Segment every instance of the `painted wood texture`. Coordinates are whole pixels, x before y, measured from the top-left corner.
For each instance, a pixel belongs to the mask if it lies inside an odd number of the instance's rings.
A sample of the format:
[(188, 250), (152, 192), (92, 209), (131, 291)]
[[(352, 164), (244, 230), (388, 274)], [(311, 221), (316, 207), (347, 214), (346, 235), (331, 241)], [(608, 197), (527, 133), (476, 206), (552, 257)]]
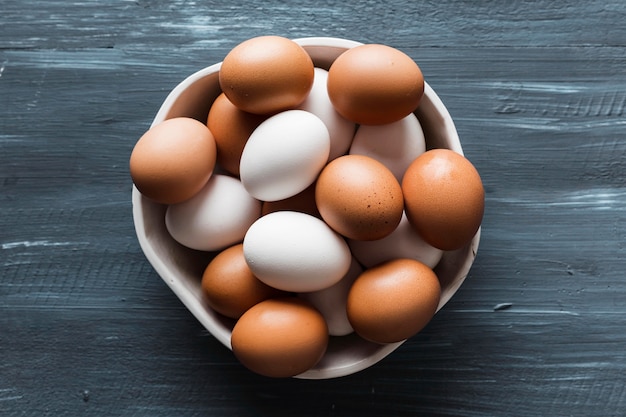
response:
[[(255, 2), (147, 1), (42, 1), (2, 0), (0, 11), (0, 416), (323, 416), (623, 416), (626, 412), (626, 129), (626, 4), (622, 1), (477, 1)], [(477, 166), (486, 187), (486, 212), (477, 260), (465, 285), (425, 330), (373, 368), (348, 377), (326, 381), (270, 380), (251, 374), (188, 313), (146, 262), (133, 232), (127, 162), (134, 143), (147, 127), (170, 88), (192, 72), (218, 61), (238, 42), (265, 33), (290, 37), (333, 36), (398, 47), (415, 59), (454, 117), (467, 157)]]

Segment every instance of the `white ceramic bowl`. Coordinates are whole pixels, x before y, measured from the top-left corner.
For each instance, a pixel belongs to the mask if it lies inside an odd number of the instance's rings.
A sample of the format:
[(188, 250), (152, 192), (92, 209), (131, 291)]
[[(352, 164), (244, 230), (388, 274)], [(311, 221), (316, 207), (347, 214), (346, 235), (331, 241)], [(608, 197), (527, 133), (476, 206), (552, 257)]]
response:
[[(207, 306), (201, 290), (201, 275), (213, 254), (191, 250), (177, 243), (168, 233), (164, 222), (166, 206), (154, 203), (143, 196), (133, 187), (132, 196), (134, 224), (140, 245), (148, 260), (156, 271), (181, 301), (211, 334), (231, 350), (231, 331), (235, 321), (221, 316)], [(348, 375), (369, 367), (378, 362), (399, 347), (403, 342), (383, 345), (368, 342), (353, 334), (347, 336), (331, 337), (326, 354), (316, 366), (295, 377), (309, 379), (325, 379)], [(160, 108), (152, 124), (157, 124), (167, 119), (180, 116), (193, 117), (205, 123), (212, 102), (221, 92), (218, 79), (221, 62), (192, 74), (173, 89)], [(424, 97), (415, 113), (423, 128), (428, 148), (448, 148), (463, 153), (455, 126), (446, 108), (431, 87), (426, 82)], [(471, 242), (460, 250), (445, 252), (435, 271), (441, 282), (442, 295), (438, 310), (448, 302), (464, 281), (476, 255), (480, 238), (480, 228)], [(317, 67), (328, 69), (333, 61), (343, 52), (361, 43), (337, 38), (316, 37), (295, 39), (309, 54)]]

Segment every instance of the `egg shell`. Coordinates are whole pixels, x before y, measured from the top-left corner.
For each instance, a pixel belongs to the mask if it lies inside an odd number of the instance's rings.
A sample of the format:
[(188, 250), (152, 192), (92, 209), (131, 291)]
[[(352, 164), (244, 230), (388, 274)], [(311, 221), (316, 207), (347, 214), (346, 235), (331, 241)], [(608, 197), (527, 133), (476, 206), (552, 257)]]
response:
[(348, 153), (369, 156), (384, 164), (393, 173), (397, 180), (401, 182), (405, 171), (415, 158), (425, 152), (426, 147), (424, 134), (419, 121), (415, 114), (411, 114), (396, 122), (382, 125), (360, 125), (354, 137)]
[(402, 186), (408, 220), (424, 240), (433, 246), (446, 251), (458, 249), (467, 244), (477, 232), (481, 224), (484, 211), (484, 190), (479, 173), (470, 161), (462, 155), (449, 149), (434, 149), (426, 152), (417, 158), (408, 168), (403, 179)]
[(348, 317), (356, 333), (365, 339), (377, 343), (391, 343), (400, 342), (416, 334), (424, 328), (435, 314), (440, 300), (441, 290), (439, 281), (433, 270), (421, 262), (410, 259), (396, 259), (366, 270), (354, 282), (348, 295), (347, 304)]
[(418, 107), (425, 88), (424, 79), (420, 68), (409, 56), (397, 49), (389, 46), (377, 44), (364, 44), (347, 50), (334, 61), (329, 70), (327, 87), (330, 99), (337, 111), (346, 118), (359, 124), (374, 125), (391, 123), (399, 120), (413, 112)]
[(250, 269), (243, 254), (243, 244), (236, 244), (218, 253), (205, 268), (202, 276), (201, 285), (208, 304), (212, 309), (225, 316), (236, 319), (253, 306), (264, 300), (271, 298), (283, 297), (289, 294), (266, 285), (256, 278)]
[(363, 272), (363, 269), (356, 259), (353, 258), (349, 269), (345, 276), (338, 282), (332, 286), (319, 291), (304, 293), (299, 293), (298, 296), (308, 301), (323, 315), (328, 327), (329, 335), (334, 336), (346, 336), (354, 331), (348, 319), (346, 307), (347, 297), (351, 287), (356, 278)]
[(294, 292), (305, 292), (321, 290), (338, 282), (348, 271), (351, 261), (350, 251), (345, 240), (331, 229), (321, 220), (308, 214), (289, 211), (278, 211), (261, 217), (251, 225), (246, 234), (243, 242), (244, 256), (254, 275), (266, 284), (282, 290)]
[(242, 364), (252, 371), (265, 376), (278, 378), (295, 376), (308, 370), (317, 364), (325, 353), (328, 343), (328, 330), (322, 315), (305, 300), (295, 297), (283, 298), (266, 300), (254, 306), (241, 316), (232, 330), (231, 342), (233, 353)]
[(268, 118), (257, 127), (247, 141), (242, 154), (240, 164), (240, 178), (247, 191), (255, 198), (265, 201), (273, 201), (285, 199), (302, 191), (314, 182), (327, 161), (330, 147), (330, 140), (328, 130), (325, 125), (317, 116), (302, 110), (288, 110)]
[(425, 264), (431, 268), (434, 268), (442, 258), (443, 251), (426, 243), (409, 222), (404, 212), (400, 223), (392, 233), (381, 239), (368, 241), (358, 240), (348, 240), (349, 246), (354, 257), (367, 268), (377, 265), (384, 262), (399, 258), (404, 258), (417, 260)]
[(330, 139), (330, 149), (328, 161), (334, 159), (347, 153), (352, 142), (356, 129), (356, 124), (346, 119), (337, 112), (332, 104), (328, 95), (327, 87), (328, 71), (321, 68), (314, 68), (315, 74), (313, 86), (306, 99), (298, 108), (312, 113), (319, 117), (325, 124), (329, 131)]
[(241, 110), (237, 107), (222, 93), (216, 99), (210, 108), (207, 120), (207, 125), (214, 137), (217, 151), (217, 164), (229, 173), (238, 176), (239, 174), (239, 166), (242, 152), (249, 137), (259, 124), (267, 118), (266, 116), (252, 114)]
[(292, 40), (278, 36), (259, 36), (245, 41), (234, 47), (223, 60), (219, 74), (219, 82), (222, 90), (226, 95), (238, 108), (251, 113), (268, 115), (296, 107), (303, 102), (311, 89), (314, 78), (314, 66), (310, 57), (304, 49)]
[(156, 202), (163, 204), (174, 204), (187, 200), (197, 193), (207, 182), (212, 175), (216, 160), (216, 146), (214, 138), (209, 129), (202, 123), (194, 119), (186, 117), (180, 117), (166, 120), (154, 126), (144, 133), (134, 146), (130, 159), (130, 174), (135, 185), (142, 194)]
[(390, 234), (397, 226), (401, 219), (403, 211), (403, 199), (401, 187), (391, 171), (381, 163), (370, 157), (362, 155), (345, 155), (332, 161), (323, 169), (318, 178), (316, 186), (316, 202), (320, 213), (323, 219), (329, 226), (342, 235), (348, 238), (358, 240), (371, 240), (380, 239)]
[(211, 251), (220, 250), (242, 241), (249, 226), (260, 216), (261, 208), (261, 202), (253, 198), (248, 194), (239, 180), (226, 175), (217, 174), (212, 176), (204, 188), (190, 199), (182, 203), (171, 205), (167, 208), (165, 220), (167, 230), (176, 241), (189, 248), (204, 251)]

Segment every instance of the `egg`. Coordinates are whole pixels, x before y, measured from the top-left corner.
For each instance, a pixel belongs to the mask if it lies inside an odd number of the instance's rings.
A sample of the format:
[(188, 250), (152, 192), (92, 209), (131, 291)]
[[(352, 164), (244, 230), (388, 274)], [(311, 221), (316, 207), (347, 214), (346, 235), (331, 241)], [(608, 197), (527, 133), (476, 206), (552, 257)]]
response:
[(347, 153), (353, 140), (356, 128), (356, 124), (340, 115), (335, 109), (329, 98), (327, 89), (328, 71), (321, 68), (314, 68), (315, 74), (313, 86), (305, 101), (297, 108), (307, 111), (316, 115), (324, 122), (329, 131), (330, 139), (330, 144), (329, 161)]
[(238, 179), (226, 175), (216, 174), (211, 177), (203, 189), (190, 199), (178, 204), (171, 205), (166, 209), (165, 222), (167, 230), (174, 239), (188, 248), (205, 251), (213, 251), (220, 250), (242, 241), (249, 227), (260, 216), (261, 208), (261, 202), (250, 196)]
[(216, 160), (216, 146), (214, 138), (209, 129), (202, 123), (194, 119), (185, 117), (179, 117), (164, 121), (152, 127), (140, 137), (133, 149), (130, 159), (130, 174), (134, 184), (143, 195), (158, 203), (165, 204), (175, 204), (187, 200), (197, 193), (207, 182), (212, 175)]
[(384, 164), (393, 174), (400, 183), (405, 171), (415, 158), (425, 152), (426, 147), (424, 134), (419, 121), (415, 114), (411, 114), (396, 122), (382, 125), (360, 125), (355, 135), (348, 153), (369, 156)]
[(424, 93), (424, 79), (420, 68), (410, 57), (398, 49), (378, 44), (367, 44), (354, 47), (342, 53), (329, 68), (327, 89), (331, 101), (336, 109), (342, 116), (359, 124), (372, 125), (391, 123), (399, 120), (416, 110)]
[(335, 284), (327, 288), (318, 291), (303, 293), (299, 293), (298, 296), (310, 302), (323, 316), (327, 324), (329, 335), (334, 336), (346, 336), (354, 331), (348, 319), (346, 306), (348, 294), (353, 283), (358, 276), (363, 272), (363, 268), (355, 258), (353, 258), (349, 270), (341, 280)]
[(244, 256), (254, 275), (268, 285), (285, 291), (298, 292), (317, 291), (337, 283), (348, 271), (351, 261), (350, 250), (345, 240), (326, 225), (322, 220), (304, 213), (288, 211), (278, 211), (261, 217), (250, 226), (243, 241)]
[(484, 211), (484, 189), (479, 173), (470, 161), (462, 155), (449, 149), (432, 149), (419, 156), (407, 169), (402, 182), (402, 188), (408, 220), (424, 240), (431, 245), (442, 250), (453, 250), (458, 249), (469, 243), (480, 227)]
[(320, 213), (324, 221), (333, 229), (347, 238), (358, 240), (371, 240), (380, 239), (390, 234), (397, 226), (401, 219), (403, 211), (403, 199), (401, 187), (391, 171), (381, 163), (370, 157), (361, 155), (345, 155), (334, 160), (324, 167), (318, 178), (316, 186), (316, 202)]
[(241, 110), (237, 107), (222, 93), (216, 99), (210, 108), (207, 120), (207, 125), (214, 137), (217, 151), (217, 164), (229, 173), (238, 177), (241, 155), (248, 139), (252, 133), (260, 123), (266, 119), (266, 116), (252, 114)]
[(324, 123), (314, 114), (301, 110), (288, 110), (270, 117), (264, 121), (253, 131), (243, 150), (240, 163), (240, 178), (247, 191), (255, 198), (265, 201), (275, 201), (290, 197), (302, 191), (312, 184), (327, 161), (330, 148), (329, 132)]
[(201, 283), (202, 290), (210, 307), (224, 316), (237, 319), (246, 311), (253, 306), (264, 300), (288, 295), (282, 291), (278, 290), (263, 283), (254, 276), (245, 260), (242, 244), (236, 244), (218, 253), (207, 266), (203, 273)]
[(400, 223), (392, 233), (382, 239), (366, 241), (360, 240), (348, 240), (349, 246), (354, 257), (362, 264), (368, 268), (384, 262), (399, 258), (405, 258), (417, 260), (432, 268), (438, 264), (443, 255), (443, 251), (426, 243), (409, 222), (405, 213), (403, 213)]
[(219, 76), (219, 83), (222, 90), (232, 103), (244, 111), (257, 114), (272, 114), (297, 107), (304, 101), (312, 87), (314, 78), (314, 66), (310, 57), (302, 47), (292, 40), (278, 36), (259, 36), (245, 41), (234, 47), (225, 57), (221, 65)]
[(304, 300), (296, 297), (264, 300), (251, 308), (240, 317), (232, 331), (231, 343), (233, 352), (237, 359), (245, 366), (252, 371), (265, 376), (278, 378), (295, 376), (308, 370), (318, 363), (326, 351), (328, 344), (328, 329), (323, 317), (317, 310)]
[(402, 341), (415, 335), (425, 327), (436, 313), (442, 292), (439, 281), (433, 270), (421, 262), (410, 259), (396, 259), (366, 270), (355, 280), (348, 295), (347, 304), (347, 315), (356, 333), (365, 339), (377, 343), (393, 343)]

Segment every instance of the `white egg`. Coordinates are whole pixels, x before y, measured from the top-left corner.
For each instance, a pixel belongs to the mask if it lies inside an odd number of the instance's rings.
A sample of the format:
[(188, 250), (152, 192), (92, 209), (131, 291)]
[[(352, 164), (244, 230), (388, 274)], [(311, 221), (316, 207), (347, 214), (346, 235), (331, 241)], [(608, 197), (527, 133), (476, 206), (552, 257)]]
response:
[(348, 319), (346, 306), (348, 294), (352, 285), (356, 279), (363, 271), (361, 265), (353, 258), (349, 269), (345, 276), (337, 283), (327, 288), (313, 292), (299, 293), (298, 296), (307, 300), (321, 313), (326, 321), (328, 327), (329, 335), (334, 336), (343, 336), (353, 332), (353, 328)]
[(307, 111), (316, 115), (325, 123), (330, 135), (330, 150), (328, 160), (332, 160), (347, 153), (353, 140), (356, 128), (356, 124), (340, 115), (335, 109), (330, 100), (327, 89), (328, 71), (316, 67), (314, 70), (314, 82), (311, 91), (305, 100), (298, 108)]
[(242, 241), (249, 226), (261, 215), (261, 202), (251, 197), (238, 179), (224, 175), (213, 175), (203, 189), (190, 199), (178, 204), (170, 205), (167, 209), (165, 219), (167, 229), (172, 237), (183, 245), (196, 250), (211, 251), (221, 249)]
[(265, 120), (253, 131), (244, 148), (240, 163), (240, 178), (246, 190), (255, 198), (266, 201), (276, 201), (290, 197), (302, 191), (312, 184), (327, 161), (330, 148), (329, 132), (322, 120), (313, 114), (302, 110), (289, 110), (277, 114)]
[(379, 161), (389, 168), (400, 183), (405, 171), (414, 159), (425, 152), (425, 137), (419, 121), (413, 113), (396, 122), (382, 125), (360, 125), (355, 135), (349, 153), (369, 156)]
[(321, 290), (337, 283), (348, 271), (351, 261), (350, 249), (344, 239), (335, 232), (321, 220), (308, 214), (290, 211), (281, 211), (268, 214), (255, 221), (246, 233), (243, 243), (244, 256), (253, 274), (266, 284), (282, 290), (294, 292), (305, 292)]
[(348, 240), (348, 244), (355, 258), (363, 265), (368, 268), (389, 260), (400, 258), (407, 258), (417, 260), (432, 268), (434, 268), (440, 260), (443, 254), (443, 251), (432, 246), (424, 241), (410, 224), (404, 212), (400, 222), (394, 231), (389, 235), (381, 239), (369, 241)]

